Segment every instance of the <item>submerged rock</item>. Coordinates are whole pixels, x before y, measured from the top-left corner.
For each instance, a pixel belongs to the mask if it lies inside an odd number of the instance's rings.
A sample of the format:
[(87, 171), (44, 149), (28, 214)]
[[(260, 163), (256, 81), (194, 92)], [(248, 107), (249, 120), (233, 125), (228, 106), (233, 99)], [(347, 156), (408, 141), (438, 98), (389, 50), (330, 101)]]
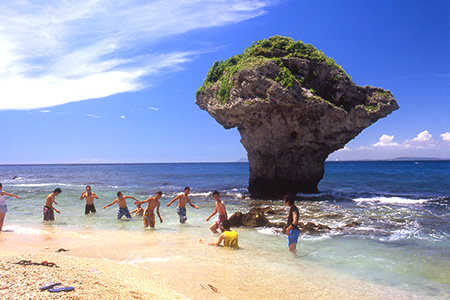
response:
[(356, 85), (340, 66), (312, 46), (283, 37), (276, 36), (265, 40), (256, 42), (241, 55), (235, 56), (224, 62), (216, 62), (210, 70), (203, 86), (197, 91), (196, 104), (211, 115), (226, 129), (237, 127), (241, 135), (241, 142), (247, 150), (250, 170), (249, 191), (253, 197), (264, 198), (279, 198), (286, 193), (316, 193), (318, 184), (324, 174), (324, 163), (329, 154), (343, 147), (364, 129), (399, 108), (391, 92), (378, 88), (368, 86), (362, 87)]

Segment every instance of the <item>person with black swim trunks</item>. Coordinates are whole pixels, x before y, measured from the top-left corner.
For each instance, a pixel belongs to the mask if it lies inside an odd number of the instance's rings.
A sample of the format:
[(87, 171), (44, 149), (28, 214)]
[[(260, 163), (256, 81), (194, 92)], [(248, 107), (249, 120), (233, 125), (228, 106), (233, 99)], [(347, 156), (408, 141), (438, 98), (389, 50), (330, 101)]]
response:
[(80, 197), (80, 200), (83, 200), (83, 198), (86, 198), (85, 214), (93, 213), (97, 212), (96, 211), (94, 204), (94, 197), (95, 199), (99, 199), (99, 198), (95, 193), (91, 191), (91, 187), (89, 185), (87, 186), (86, 187), (86, 191), (83, 191)]

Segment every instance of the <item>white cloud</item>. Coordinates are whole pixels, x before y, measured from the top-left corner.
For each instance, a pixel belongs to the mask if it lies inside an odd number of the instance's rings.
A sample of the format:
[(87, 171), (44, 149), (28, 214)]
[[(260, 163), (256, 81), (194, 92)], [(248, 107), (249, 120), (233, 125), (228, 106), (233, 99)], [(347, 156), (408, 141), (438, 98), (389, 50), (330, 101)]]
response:
[(103, 97), (123, 92), (136, 91), (152, 85), (153, 81), (162, 72), (171, 72), (183, 69), (183, 65), (202, 52), (198, 50), (190, 51), (179, 51), (175, 49), (169, 53), (157, 53), (150, 50), (163, 39), (197, 29), (228, 25), (243, 21), (264, 14), (267, 7), (276, 4), (278, 0), (159, 0), (148, 2), (137, 0), (82, 0), (74, 2), (51, 0), (42, 2), (29, 0), (0, 2), (0, 94), (0, 110), (11, 109), (29, 109), (50, 107), (70, 102)]
[(121, 114), (120, 119), (126, 119), (126, 118), (123, 114), (122, 116)]
[(394, 142), (394, 135), (388, 135), (384, 134), (380, 137), (379, 141), (371, 146), (360, 146), (350, 151), (344, 151), (347, 147), (334, 152), (329, 156), (328, 160), (347, 160), (370, 159), (392, 159), (398, 157), (432, 157), (446, 159), (450, 158), (450, 132), (448, 132), (441, 134), (442, 140), (434, 140), (431, 133), (425, 130), (412, 139), (400, 143)]
[(359, 147), (355, 150), (360, 151), (373, 150), (374, 148), (367, 146), (361, 146)]
[(86, 116), (93, 118), (101, 118), (101, 117), (96, 115), (90, 114), (86, 114)]
[(351, 151), (351, 149), (344, 146), (344, 147), (336, 151), (336, 152), (341, 151)]
[(159, 109), (155, 107), (148, 107), (149, 110), (152, 110), (159, 111)]
[(441, 136), (443, 141), (448, 142), (450, 142), (450, 132), (447, 132), (440, 135)]
[(48, 110), (40, 110), (41, 113), (49, 113), (52, 111)]
[(410, 142), (428, 142), (432, 140), (432, 136), (428, 131), (424, 131), (420, 133)]
[(410, 148), (424, 149), (434, 147), (436, 146), (436, 142), (433, 140), (432, 136), (429, 132), (429, 131), (425, 130), (417, 135), (416, 137), (411, 140), (406, 140), (403, 144), (405, 147)]
[(396, 146), (398, 146), (398, 143), (393, 142), (394, 137), (393, 135), (391, 136), (384, 134), (380, 137), (379, 141), (375, 144), (372, 146), (379, 147)]

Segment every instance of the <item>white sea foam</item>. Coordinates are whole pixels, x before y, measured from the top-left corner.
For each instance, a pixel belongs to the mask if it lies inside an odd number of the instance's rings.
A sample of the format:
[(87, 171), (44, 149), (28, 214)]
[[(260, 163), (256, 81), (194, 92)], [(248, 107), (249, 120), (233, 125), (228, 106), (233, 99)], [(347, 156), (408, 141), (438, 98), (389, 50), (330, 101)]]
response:
[(35, 235), (39, 235), (43, 232), (41, 230), (33, 229), (35, 228), (17, 226), (15, 225), (8, 225), (3, 228), (3, 232), (11, 232), (17, 234), (24, 234)]
[(57, 183), (24, 183), (22, 184), (13, 184), (10, 186), (21, 187), (38, 187), (55, 186), (65, 186), (69, 187), (74, 186), (78, 186), (73, 184)]
[(330, 239), (332, 235), (340, 235), (338, 234), (333, 234), (327, 233), (329, 234), (315, 235), (310, 235), (306, 234), (304, 235), (300, 235), (300, 240), (309, 241), (316, 241)]
[(417, 200), (398, 197), (374, 197), (372, 198), (359, 198), (353, 199), (353, 201), (358, 202), (374, 202), (390, 204), (423, 204), (433, 200), (419, 199)]
[(202, 196), (206, 197), (212, 195), (212, 193), (208, 192), (202, 192), (204, 193), (198, 192), (200, 193), (190, 193), (189, 196), (193, 196), (195, 197)]
[(414, 236), (416, 230), (401, 229), (395, 231), (390, 235), (388, 239), (379, 239), (381, 240), (393, 242), (403, 240), (408, 239)]
[(274, 228), (259, 228), (257, 231), (260, 233), (270, 235), (280, 235), (281, 231)]

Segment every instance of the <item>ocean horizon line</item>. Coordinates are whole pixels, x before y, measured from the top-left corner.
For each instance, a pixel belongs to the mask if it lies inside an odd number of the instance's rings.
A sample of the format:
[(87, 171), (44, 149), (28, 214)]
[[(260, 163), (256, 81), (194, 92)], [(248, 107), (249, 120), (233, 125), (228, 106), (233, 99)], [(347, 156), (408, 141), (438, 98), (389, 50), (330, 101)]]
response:
[[(165, 164), (163, 165), (172, 164), (233, 164), (240, 163), (244, 164), (250, 162), (242, 160), (238, 160), (236, 161), (226, 161), (186, 162), (59, 162), (51, 163), (53, 162), (43, 163), (0, 163), (0, 166), (29, 166), (62, 165), (152, 165)], [(353, 162), (396, 162), (425, 161), (450, 161), (450, 158), (417, 157), (400, 157), (396, 158), (376, 159), (366, 159), (344, 160), (325, 160), (326, 163)]]

